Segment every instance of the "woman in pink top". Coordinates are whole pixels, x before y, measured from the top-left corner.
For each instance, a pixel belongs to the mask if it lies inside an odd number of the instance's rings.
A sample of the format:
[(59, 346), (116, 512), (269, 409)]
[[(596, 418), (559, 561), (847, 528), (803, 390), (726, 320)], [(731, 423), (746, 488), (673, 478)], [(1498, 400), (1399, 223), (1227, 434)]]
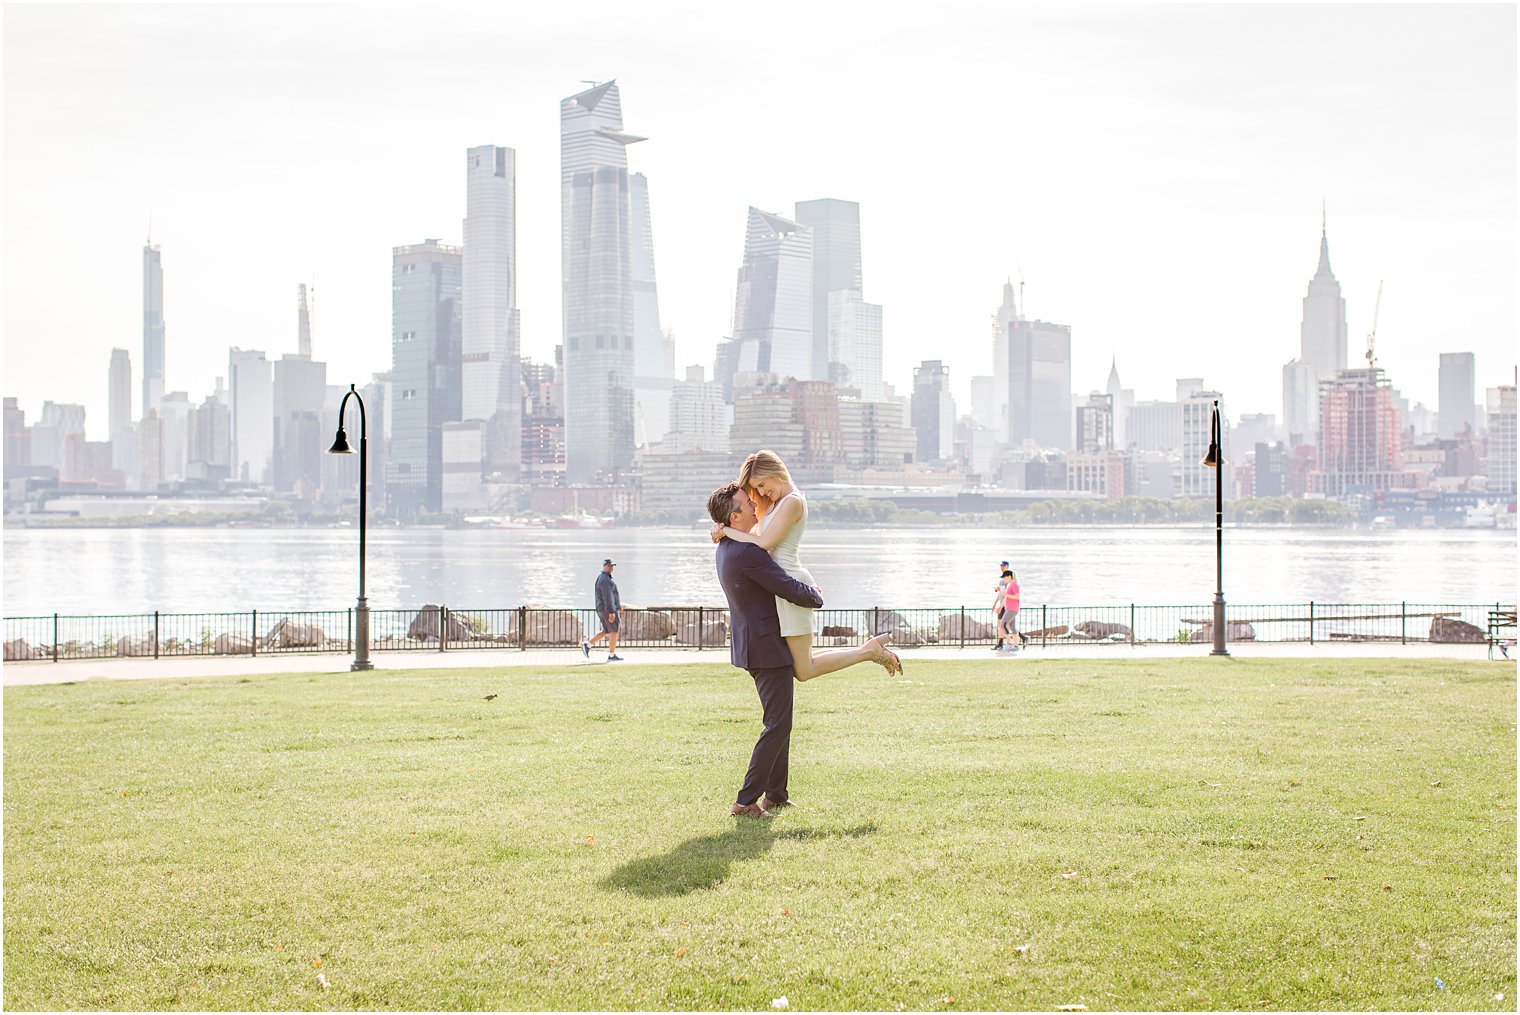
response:
[(1002, 613), (1000, 621), (1000, 641), (1007, 636), (1018, 637), (1020, 647), (1027, 641), (1027, 637), (1017, 631), (1017, 619), (1020, 606), (1020, 587), (1015, 572), (1006, 569), (1002, 576), (1004, 584), (999, 593), (993, 608), (1002, 607)]

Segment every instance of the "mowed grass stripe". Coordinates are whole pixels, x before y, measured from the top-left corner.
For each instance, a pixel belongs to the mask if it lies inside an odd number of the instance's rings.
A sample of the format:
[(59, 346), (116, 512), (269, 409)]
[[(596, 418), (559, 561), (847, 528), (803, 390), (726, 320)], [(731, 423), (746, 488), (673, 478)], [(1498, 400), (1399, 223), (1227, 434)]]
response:
[(865, 666), (799, 686), (790, 789), (803, 806), (764, 824), (725, 817), (760, 723), (749, 677), (722, 664), (386, 672), (6, 688), (5, 697), (5, 1004), (9, 1009), (610, 1008), (763, 1008), (784, 994), (794, 1009), (1049, 1009), (1065, 1003), (1098, 1008), (1515, 1009), (1515, 671), (1511, 665), (1430, 661), (1044, 661), (912, 661), (904, 680)]

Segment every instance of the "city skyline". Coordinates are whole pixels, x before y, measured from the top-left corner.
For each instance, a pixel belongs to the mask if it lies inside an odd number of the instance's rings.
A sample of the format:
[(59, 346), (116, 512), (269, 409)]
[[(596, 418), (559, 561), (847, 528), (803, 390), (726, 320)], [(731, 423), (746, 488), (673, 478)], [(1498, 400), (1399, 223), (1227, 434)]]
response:
[[(41, 398), (88, 404), (90, 437), (106, 438), (105, 369), (68, 369), (128, 348), (141, 381), (142, 278), (130, 269), (148, 228), (164, 255), (167, 390), (209, 393), (231, 346), (264, 350), (272, 362), (298, 346), (288, 293), (299, 280), (322, 289), (321, 343), (330, 378), (362, 382), (389, 365), (389, 252), (433, 236), (457, 244), (465, 208), (456, 170), (460, 150), (487, 142), (517, 150), (522, 355), (551, 362), (560, 327), (553, 104), (576, 89), (566, 73), (622, 82), (651, 141), (640, 146), (638, 166), (650, 174), (664, 323), (674, 333), (676, 377), (690, 364), (708, 365), (731, 324), (739, 210), (749, 205), (786, 213), (801, 196), (860, 203), (864, 268), (884, 309), (883, 376), (902, 395), (925, 356), (942, 358), (964, 410), (972, 377), (992, 373), (987, 324), (1005, 280), (1022, 281), (1025, 316), (1071, 325), (1074, 393), (1100, 389), (1113, 359), (1139, 400), (1164, 397), (1173, 376), (1203, 374), (1242, 412), (1281, 412), (1280, 365), (1298, 353), (1303, 282), (1313, 273), (1323, 199), (1347, 308), (1349, 361), (1358, 362), (1379, 279), (1386, 281), (1378, 332), (1379, 363), (1408, 398), (1436, 408), (1436, 354), (1473, 351), (1478, 389), (1510, 381), (1515, 323), (1514, 8), (1086, 8), (955, 6), (922, 31), (891, 11), (855, 20), (790, 4), (760, 15), (667, 5), (657, 33), (598, 5), (598, 28), (582, 35), (534, 13), (453, 37), (466, 49), (495, 45), (521, 57), (482, 100), (457, 59), (431, 79), (392, 79), (384, 55), (408, 32), (435, 39), (461, 24), (457, 8), (417, 20), (377, 7), (356, 36), (343, 9), (301, 9), (302, 39), (265, 8), (6, 10), (7, 379), (34, 413)], [(750, 36), (791, 20), (855, 33), (855, 63), (829, 63), (829, 46), (804, 41), (782, 66), (723, 76)], [(758, 144), (715, 164), (711, 128), (738, 112)], [(377, 143), (375, 129), (449, 94), (458, 106)], [(93, 137), (113, 157), (60, 164), (53, 153), (62, 135)], [(1016, 123), (989, 132), (975, 107), (1004, 90), (1017, 102)], [(965, 61), (963, 47), (992, 50), (997, 39), (1018, 40), (1016, 60)], [(374, 166), (354, 174), (355, 152), (370, 152)], [(236, 166), (216, 153), (235, 144)], [(1252, 52), (1233, 48), (1249, 32)]]

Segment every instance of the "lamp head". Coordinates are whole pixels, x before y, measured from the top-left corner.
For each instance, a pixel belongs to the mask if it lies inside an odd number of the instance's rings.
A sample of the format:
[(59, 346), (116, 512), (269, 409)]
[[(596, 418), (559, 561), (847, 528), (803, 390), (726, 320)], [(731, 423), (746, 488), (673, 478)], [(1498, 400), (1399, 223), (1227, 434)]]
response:
[(334, 443), (327, 453), (332, 454), (351, 454), (355, 453), (348, 441), (345, 430), (340, 426), (337, 432)]
[(1205, 458), (1201, 464), (1207, 467), (1216, 468), (1221, 464), (1222, 460), (1217, 443), (1211, 441)]

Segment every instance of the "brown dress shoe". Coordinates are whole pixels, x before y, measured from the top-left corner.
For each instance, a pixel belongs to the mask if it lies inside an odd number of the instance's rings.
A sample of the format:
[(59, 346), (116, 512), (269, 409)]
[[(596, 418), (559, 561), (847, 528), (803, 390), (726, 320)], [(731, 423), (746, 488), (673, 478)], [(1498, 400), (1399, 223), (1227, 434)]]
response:
[(788, 808), (797, 806), (790, 799), (781, 801), (776, 801), (766, 796), (760, 801), (760, 805), (764, 810), (773, 812), (783, 808)]
[(731, 807), (730, 816), (744, 816), (762, 819), (768, 819), (774, 817), (771, 813), (756, 803), (745, 805), (736, 803)]

